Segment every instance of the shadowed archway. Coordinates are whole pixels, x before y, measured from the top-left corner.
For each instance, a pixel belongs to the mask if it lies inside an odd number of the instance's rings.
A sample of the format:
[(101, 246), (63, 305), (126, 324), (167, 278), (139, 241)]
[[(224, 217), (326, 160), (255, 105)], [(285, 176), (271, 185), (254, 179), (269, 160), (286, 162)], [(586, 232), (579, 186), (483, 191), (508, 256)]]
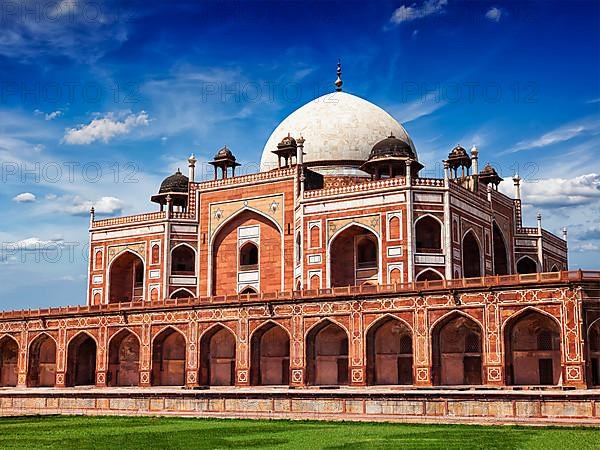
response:
[(347, 334), (342, 327), (328, 320), (324, 320), (319, 324), (312, 328), (308, 334), (306, 340), (306, 357), (307, 383), (310, 385), (344, 385), (348, 383), (348, 374), (349, 370), (348, 359), (348, 338)]
[(139, 341), (136, 335), (128, 330), (122, 330), (111, 339), (109, 347), (109, 364), (107, 376), (107, 384), (110, 386), (135, 386), (139, 385), (139, 370), (140, 348)]
[(507, 384), (514, 385), (558, 385), (561, 377), (561, 357), (560, 328), (557, 322), (545, 314), (533, 310), (529, 310), (509, 320), (505, 327), (504, 335), (506, 364), (506, 376)]
[(468, 278), (478, 277), (482, 276), (481, 265), (481, 252), (479, 244), (472, 230), (469, 230), (463, 238), (463, 244), (462, 248), (463, 252), (462, 256), (463, 260), (463, 277)]
[(109, 303), (114, 303), (139, 301), (143, 298), (144, 275), (144, 264), (141, 258), (137, 255), (130, 251), (123, 251), (111, 264), (109, 275)]
[(200, 353), (201, 357), (200, 370), (200, 384), (205, 385), (220, 386), (231, 386), (235, 384), (236, 341), (235, 337), (231, 331), (222, 325), (217, 325), (210, 329), (202, 336), (200, 344)]
[(413, 362), (412, 335), (410, 330), (402, 321), (389, 317), (381, 319), (370, 328), (367, 333), (367, 383), (371, 385), (409, 385), (413, 383)]
[(290, 362), (289, 358), (290, 352), (290, 341), (288, 333), (280, 326), (272, 322), (267, 322), (253, 333), (251, 341), (251, 384), (256, 385), (285, 385), (289, 384), (289, 378)]
[(67, 386), (76, 386), (95, 385), (96, 365), (96, 358), (97, 346), (95, 340), (89, 335), (85, 333), (81, 333), (70, 341), (68, 348), (66, 383)]
[(56, 377), (56, 345), (54, 340), (47, 334), (40, 334), (31, 343), (29, 349), (29, 356), (27, 378), (27, 387), (51, 387), (55, 385)]
[(19, 350), (17, 342), (12, 338), (8, 336), (4, 336), (0, 341), (0, 387), (13, 387), (17, 385), (18, 379), (18, 356)]
[(432, 331), (432, 353), (433, 357), (432, 380), (435, 385), (482, 385), (482, 329), (474, 320), (459, 313), (453, 313), (437, 323)]
[(186, 352), (186, 342), (182, 333), (172, 328), (165, 328), (154, 340), (152, 350), (152, 385), (159, 386), (183, 386), (185, 382)]

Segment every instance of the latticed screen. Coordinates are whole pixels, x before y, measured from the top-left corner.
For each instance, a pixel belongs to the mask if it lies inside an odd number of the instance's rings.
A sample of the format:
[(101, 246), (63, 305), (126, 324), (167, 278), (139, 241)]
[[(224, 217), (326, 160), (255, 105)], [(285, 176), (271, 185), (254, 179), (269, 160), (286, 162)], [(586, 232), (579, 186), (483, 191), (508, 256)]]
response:
[(537, 336), (537, 346), (538, 350), (553, 350), (553, 342), (552, 335), (550, 332), (546, 331), (541, 331)]

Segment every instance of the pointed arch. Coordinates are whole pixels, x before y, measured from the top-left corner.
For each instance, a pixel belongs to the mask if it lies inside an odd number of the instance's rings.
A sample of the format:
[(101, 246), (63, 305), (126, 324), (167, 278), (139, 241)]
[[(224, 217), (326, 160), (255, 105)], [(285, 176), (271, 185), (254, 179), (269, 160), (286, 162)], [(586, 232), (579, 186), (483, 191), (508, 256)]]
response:
[(307, 384), (312, 385), (344, 385), (348, 383), (349, 366), (348, 361), (348, 346), (349, 338), (347, 330), (338, 323), (326, 318), (313, 325), (306, 333), (306, 362)]
[(231, 386), (235, 384), (236, 356), (237, 342), (235, 333), (228, 327), (220, 323), (217, 323), (208, 328), (202, 335), (200, 339), (200, 383), (203, 385), (220, 385)]
[(257, 214), (263, 217), (271, 222), (279, 231), (282, 235), (284, 233), (283, 228), (273, 218), (261, 211), (255, 208), (249, 206), (245, 206), (239, 210), (232, 215), (227, 218), (223, 223), (219, 224), (212, 234), (210, 242), (211, 244), (224, 226), (230, 222), (236, 219), (237, 217), (245, 212), (252, 212)]
[(473, 229), (469, 228), (463, 235), (462, 242), (462, 251), (463, 273), (464, 278), (470, 278), (481, 277), (483, 274), (482, 246), (480, 241)]
[(427, 268), (422, 270), (416, 275), (415, 280), (416, 281), (433, 281), (444, 280), (444, 276), (437, 270), (433, 268)]
[(185, 370), (186, 364), (187, 342), (185, 335), (178, 329), (172, 326), (166, 326), (160, 332), (156, 334), (152, 340), (152, 377), (151, 384), (157, 386), (183, 386), (185, 383)]
[(285, 385), (289, 384), (290, 359), (290, 348), (291, 336), (287, 329), (278, 323), (271, 320), (268, 320), (255, 330), (250, 335), (251, 351), (250, 379), (252, 385)]
[(559, 267), (555, 264), (553, 264), (550, 270), (550, 272), (558, 272), (560, 271)]
[(55, 339), (46, 332), (42, 332), (35, 337), (30, 343), (28, 351), (28, 366), (26, 383), (28, 387), (51, 387), (55, 385), (56, 379), (56, 353), (57, 347)]
[(509, 254), (507, 242), (502, 231), (494, 219), (492, 222), (492, 231), (494, 274), (500, 276), (509, 274)]
[(252, 270), (257, 270), (259, 262), (259, 247), (255, 242), (251, 241), (245, 241), (239, 248), (239, 267), (241, 271)]
[(190, 290), (186, 288), (179, 288), (174, 291), (173, 291), (169, 297), (169, 298), (173, 299), (178, 298), (194, 298), (196, 297), (194, 293)]
[(250, 285), (246, 286), (245, 286), (240, 290), (239, 295), (257, 295), (258, 293), (258, 291), (252, 286), (248, 286)]
[(183, 242), (174, 246), (170, 251), (171, 263), (171, 275), (184, 275), (192, 276), (196, 274), (197, 250), (188, 243)]
[(561, 375), (561, 329), (560, 322), (550, 314), (537, 308), (527, 307), (509, 317), (503, 325), (506, 382), (511, 385), (556, 385), (560, 383)]
[(128, 248), (122, 251), (111, 260), (107, 268), (108, 277), (107, 288), (107, 303), (113, 303), (139, 301), (144, 298), (145, 286), (145, 262), (143, 257), (138, 253)]
[[(326, 262), (327, 274), (327, 286), (332, 287), (362, 284), (368, 278), (374, 279), (377, 283), (381, 283), (382, 254), (381, 250), (382, 246), (381, 237), (379, 233), (371, 227), (364, 224), (352, 221), (339, 229), (332, 235), (327, 244)], [(369, 267), (360, 267), (358, 259), (358, 251), (356, 238), (364, 238), (373, 239), (376, 246), (375, 250), (376, 254), (375, 265), (370, 261)], [(348, 234), (344, 242), (342, 234)], [(360, 234), (360, 229), (367, 232)], [(353, 264), (347, 264), (350, 260)]]
[(431, 327), (432, 377), (434, 385), (480, 385), (483, 381), (483, 351), (483, 328), (478, 321), (461, 311), (455, 310), (439, 318)]
[(529, 274), (538, 272), (539, 265), (537, 260), (528, 255), (524, 255), (518, 259), (516, 265), (518, 274)]
[[(285, 288), (284, 272), (285, 268), (284, 259), (284, 232), (282, 228), (273, 218), (262, 212), (250, 207), (244, 207), (228, 218), (216, 228), (209, 239), (208, 270), (209, 275), (207, 285), (208, 295), (221, 295), (234, 294), (238, 292), (237, 273), (235, 277), (224, 275), (231, 272), (231, 267), (241, 270), (237, 261), (232, 261), (239, 253), (239, 245), (242, 241), (235, 230), (245, 224), (254, 223), (260, 227), (260, 251), (258, 255), (259, 260), (253, 277), (259, 277), (260, 291), (273, 291)], [(280, 277), (275, 276), (276, 272), (280, 272)], [(274, 258), (279, 252), (280, 258)], [(262, 262), (263, 270), (259, 270)], [(264, 268), (268, 266), (268, 270)]]
[(370, 325), (366, 331), (367, 383), (373, 385), (409, 385), (413, 383), (413, 355), (412, 330), (405, 321), (393, 316), (386, 314)]
[(95, 385), (96, 373), (97, 342), (94, 336), (85, 331), (81, 331), (72, 337), (67, 344), (67, 363), (66, 386)]
[(13, 387), (17, 385), (18, 379), (18, 365), (19, 345), (17, 340), (13, 336), (6, 334), (0, 337), (0, 387), (4, 387), (8, 386)]
[(139, 385), (140, 346), (140, 340), (138, 335), (128, 328), (125, 328), (120, 330), (111, 337), (108, 343), (108, 357), (109, 359), (107, 377), (107, 384), (110, 386), (135, 386)]
[(424, 214), (415, 220), (414, 224), (415, 234), (416, 252), (421, 253), (441, 253), (443, 250), (443, 223), (439, 218), (431, 214)]

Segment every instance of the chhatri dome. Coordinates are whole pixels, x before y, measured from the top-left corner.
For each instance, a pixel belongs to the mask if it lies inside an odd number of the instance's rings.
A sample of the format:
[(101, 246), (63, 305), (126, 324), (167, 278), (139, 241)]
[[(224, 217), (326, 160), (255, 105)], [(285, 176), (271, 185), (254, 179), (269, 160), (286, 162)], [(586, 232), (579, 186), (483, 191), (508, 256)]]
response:
[(413, 142), (402, 125), (382, 108), (364, 99), (341, 90), (341, 69), (338, 63), (338, 76), (336, 92), (327, 94), (309, 102), (286, 117), (271, 134), (264, 147), (261, 160), (261, 172), (279, 167), (277, 157), (273, 152), (284, 137), (290, 135), (296, 138), (301, 136), (305, 139), (303, 160), (306, 165), (323, 174), (329, 173), (368, 176), (358, 168), (368, 160), (374, 145), (391, 134), (408, 144), (416, 157), (416, 152)]

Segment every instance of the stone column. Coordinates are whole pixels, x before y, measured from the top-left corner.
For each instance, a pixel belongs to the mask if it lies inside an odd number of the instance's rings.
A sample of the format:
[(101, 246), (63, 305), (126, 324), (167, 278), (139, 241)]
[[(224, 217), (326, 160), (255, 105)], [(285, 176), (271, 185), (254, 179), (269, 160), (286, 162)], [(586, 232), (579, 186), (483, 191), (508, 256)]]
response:
[(107, 329), (106, 325), (102, 325), (99, 329), (98, 334), (98, 344), (96, 362), (96, 387), (107, 387), (107, 371), (108, 349)]
[(19, 341), (18, 364), (18, 374), (17, 387), (26, 387), (27, 368), (28, 354), (28, 331), (25, 327), (21, 332), (19, 336)]
[(363, 337), (363, 325), (361, 307), (361, 302), (354, 302), (352, 306), (352, 311), (350, 315), (349, 325), (350, 339), (349, 352), (350, 384), (354, 386), (362, 386), (366, 385), (366, 369), (364, 359), (364, 353), (365, 343)]
[(420, 296), (415, 299), (415, 310), (413, 318), (413, 327), (414, 333), (413, 337), (414, 349), (413, 353), (414, 369), (414, 384), (418, 386), (432, 386), (431, 373), (430, 348), (429, 329), (429, 322), (426, 297)]
[(241, 317), (238, 322), (236, 361), (235, 374), (236, 372), (235, 386), (247, 386), (250, 384), (249, 363), (249, 344), (248, 340), (249, 330), (249, 324), (246, 317)]
[(562, 376), (564, 386), (569, 386), (579, 388), (586, 388), (584, 356), (584, 348), (581, 323), (583, 315), (581, 287), (567, 290), (564, 297), (561, 318), (561, 327), (563, 336), (561, 348)]
[(504, 360), (502, 352), (501, 318), (500, 311), (498, 307), (496, 294), (490, 292), (485, 294), (484, 317), (483, 352), (483, 364), (484, 370), (483, 383), (490, 385), (505, 385), (504, 364)]
[(301, 314), (301, 305), (294, 305), (291, 322), (292, 331), (291, 329), (290, 356), (290, 386), (301, 387), (305, 385), (306, 372), (305, 368), (304, 329), (304, 320)]
[(199, 386), (198, 377), (199, 370), (198, 365), (198, 326), (197, 321), (193, 320), (189, 322), (188, 331), (186, 364), (186, 387), (191, 388)]
[(66, 335), (66, 325), (64, 320), (60, 320), (57, 344), (56, 367), (56, 376), (55, 387), (61, 388), (66, 386), (66, 364), (67, 358)]
[(142, 325), (141, 338), (142, 344), (140, 354), (140, 381), (139, 385), (142, 387), (147, 387), (151, 386), (151, 350), (152, 352), (151, 343), (151, 326), (149, 322), (149, 316), (144, 316), (144, 324)]

